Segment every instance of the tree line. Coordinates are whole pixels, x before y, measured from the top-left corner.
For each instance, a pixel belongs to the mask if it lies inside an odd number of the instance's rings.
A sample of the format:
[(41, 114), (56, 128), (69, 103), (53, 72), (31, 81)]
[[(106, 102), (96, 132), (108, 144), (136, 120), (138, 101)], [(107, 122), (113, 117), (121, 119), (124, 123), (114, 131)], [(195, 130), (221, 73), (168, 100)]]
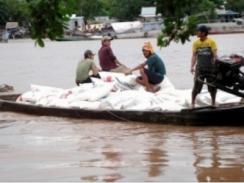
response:
[(192, 35), (196, 24), (204, 19), (208, 19), (216, 15), (214, 13), (215, 8), (225, 5), (228, 8), (236, 11), (240, 13), (244, 11), (244, 0), (164, 0), (0, 0), (0, 26), (4, 26), (7, 21), (17, 21), (21, 25), (30, 28), (32, 38), (36, 39), (39, 45), (44, 46), (42, 39), (47, 37), (53, 39), (63, 34), (63, 28), (70, 14), (75, 14), (79, 16), (84, 16), (86, 20), (92, 20), (96, 16), (107, 16), (116, 18), (120, 21), (128, 21), (135, 20), (138, 16), (143, 6), (157, 6), (157, 13), (161, 13), (165, 21), (165, 28), (158, 40), (159, 45), (163, 46), (167, 46), (172, 40), (184, 42)]
[[(22, 25), (26, 25), (30, 20), (30, 16), (33, 10), (32, 8), (43, 8), (43, 5), (49, 6), (54, 6), (58, 4), (61, 6), (65, 5), (68, 10), (67, 14), (72, 13), (78, 16), (84, 16), (87, 20), (91, 20), (98, 16), (105, 16), (114, 17), (121, 21), (125, 21), (134, 20), (140, 14), (141, 6), (155, 6), (156, 1), (152, 0), (91, 0), (49, 0), (0, 0), (0, 25), (4, 25), (8, 21), (18, 21)], [(41, 11), (45, 12), (45, 9), (41, 9)], [(66, 13), (63, 9), (61, 13)]]

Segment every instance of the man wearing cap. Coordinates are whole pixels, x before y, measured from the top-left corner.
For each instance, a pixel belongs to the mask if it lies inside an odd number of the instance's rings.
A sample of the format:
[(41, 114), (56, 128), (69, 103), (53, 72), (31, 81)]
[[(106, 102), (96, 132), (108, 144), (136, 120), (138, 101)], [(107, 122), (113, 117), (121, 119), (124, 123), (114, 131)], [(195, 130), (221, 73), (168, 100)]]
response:
[[(193, 52), (191, 64), (191, 73), (195, 73), (194, 80), (194, 84), (192, 92), (192, 107), (196, 106), (195, 105), (195, 100), (197, 95), (201, 92), (203, 85), (204, 80), (206, 79), (208, 83), (214, 82), (213, 81), (213, 77), (215, 69), (215, 61), (217, 57), (217, 48), (216, 44), (214, 40), (210, 38), (208, 38), (208, 27), (202, 25), (198, 27), (197, 32), (197, 36), (199, 39), (194, 42), (193, 45)], [(213, 106), (215, 105), (215, 101), (217, 90), (216, 88), (208, 85), (208, 90), (211, 96)]]
[(102, 45), (99, 51), (99, 55), (98, 53), (100, 65), (103, 71), (117, 72), (124, 73), (128, 71), (129, 69), (124, 65), (119, 62), (116, 57), (113, 53), (113, 52), (111, 48), (111, 42), (112, 38), (109, 36), (104, 36), (102, 39)]
[[(160, 57), (156, 54), (154, 53), (153, 48), (150, 42), (146, 42), (142, 48), (143, 54), (147, 60), (143, 63), (132, 69), (128, 72), (125, 74), (129, 74), (136, 70), (140, 70), (140, 76), (136, 79), (137, 83), (138, 83), (146, 87), (146, 90), (150, 92), (156, 92), (161, 88), (157, 85), (159, 84), (163, 81), (165, 74), (166, 76), (166, 71), (164, 63)], [(146, 70), (145, 66), (149, 66), (148, 67)]]
[[(95, 54), (90, 50), (86, 50), (84, 54), (84, 59), (79, 62), (76, 71), (76, 83), (78, 87), (80, 85), (78, 84), (87, 83), (93, 82), (92, 81), (90, 77), (93, 77), (100, 78), (99, 74), (98, 73), (99, 69), (97, 67), (94, 62), (94, 56)], [(92, 75), (89, 75), (89, 72), (92, 71)]]

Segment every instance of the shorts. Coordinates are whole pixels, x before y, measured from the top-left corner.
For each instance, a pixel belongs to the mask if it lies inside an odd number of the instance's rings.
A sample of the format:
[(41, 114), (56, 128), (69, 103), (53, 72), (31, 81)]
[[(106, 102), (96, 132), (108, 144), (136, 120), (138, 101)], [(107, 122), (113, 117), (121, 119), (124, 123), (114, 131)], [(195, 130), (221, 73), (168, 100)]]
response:
[[(214, 74), (214, 70), (211, 71), (211, 69), (209, 70), (196, 69), (194, 80), (194, 84), (193, 88), (192, 93), (197, 94), (199, 94), (201, 91), (205, 80), (205, 78), (207, 82), (210, 83), (214, 82), (215, 79)], [(213, 94), (217, 92), (217, 88), (209, 85), (207, 85), (208, 89), (209, 92)]]
[[(164, 76), (161, 76), (155, 73), (151, 72), (147, 69), (144, 69), (144, 71), (148, 78), (149, 83), (154, 85), (158, 84), (162, 82), (164, 78)], [(141, 78), (140, 76), (139, 78)]]
[(89, 76), (86, 80), (82, 81), (83, 82), (78, 81), (79, 84), (90, 83), (92, 83), (91, 77), (97, 78), (101, 78), (99, 74), (95, 75), (93, 75)]

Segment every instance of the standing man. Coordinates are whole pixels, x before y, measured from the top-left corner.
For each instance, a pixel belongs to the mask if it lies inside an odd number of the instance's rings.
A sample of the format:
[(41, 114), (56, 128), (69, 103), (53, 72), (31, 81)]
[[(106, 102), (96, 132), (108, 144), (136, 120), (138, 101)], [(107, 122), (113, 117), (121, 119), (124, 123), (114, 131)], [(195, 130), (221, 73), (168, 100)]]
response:
[[(143, 47), (142, 50), (144, 56), (147, 60), (145, 62), (130, 70), (125, 74), (129, 74), (136, 70), (140, 70), (140, 76), (136, 79), (137, 83), (138, 83), (146, 87), (146, 90), (150, 92), (156, 92), (161, 88), (157, 85), (159, 84), (163, 81), (165, 74), (166, 76), (166, 71), (164, 63), (160, 57), (154, 53), (153, 48), (150, 42), (146, 42)], [(148, 66), (148, 68), (145, 68), (145, 66)]]
[(128, 68), (124, 65), (119, 62), (116, 57), (113, 53), (112, 49), (111, 48), (111, 42), (112, 38), (109, 36), (104, 36), (102, 39), (102, 45), (99, 51), (99, 59), (100, 65), (103, 71), (118, 72), (123, 73), (128, 72), (129, 68)]
[[(191, 64), (191, 73), (195, 73), (194, 80), (194, 84), (192, 92), (192, 106), (194, 109), (195, 105), (195, 100), (197, 95), (201, 92), (203, 85), (203, 81), (206, 79), (209, 83), (213, 82), (213, 77), (215, 69), (215, 63), (217, 56), (217, 48), (216, 44), (214, 40), (210, 38), (208, 38), (208, 27), (202, 25), (198, 27), (197, 32), (197, 36), (199, 39), (194, 42), (193, 45), (193, 52)], [(216, 88), (208, 85), (208, 90), (211, 96), (212, 101), (212, 105), (215, 106), (215, 102), (217, 90)]]

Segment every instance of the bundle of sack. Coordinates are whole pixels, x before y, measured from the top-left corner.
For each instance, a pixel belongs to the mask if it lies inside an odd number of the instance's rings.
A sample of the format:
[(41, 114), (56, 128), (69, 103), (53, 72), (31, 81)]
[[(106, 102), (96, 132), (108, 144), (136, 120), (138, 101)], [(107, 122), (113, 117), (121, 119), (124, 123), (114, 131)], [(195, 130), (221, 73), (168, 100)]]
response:
[[(190, 107), (191, 101), (191, 89), (176, 89), (166, 76), (164, 80), (160, 85), (160, 90), (155, 93), (147, 92), (144, 87), (136, 83), (136, 75), (126, 75), (118, 73), (106, 72), (100, 72), (101, 79), (92, 78), (92, 83), (88, 83), (82, 84), (73, 88), (67, 89), (32, 84), (30, 87), (30, 91), (24, 93), (18, 97), (17, 102), (22, 103), (50, 107), (75, 108), (93, 110), (118, 110), (163, 111), (179, 111)], [(218, 104), (233, 102), (239, 102), (240, 98), (224, 92), (219, 91), (217, 95), (216, 102)], [(202, 93), (198, 95), (196, 102), (196, 107), (211, 105), (211, 99), (207, 91), (202, 91)]]

